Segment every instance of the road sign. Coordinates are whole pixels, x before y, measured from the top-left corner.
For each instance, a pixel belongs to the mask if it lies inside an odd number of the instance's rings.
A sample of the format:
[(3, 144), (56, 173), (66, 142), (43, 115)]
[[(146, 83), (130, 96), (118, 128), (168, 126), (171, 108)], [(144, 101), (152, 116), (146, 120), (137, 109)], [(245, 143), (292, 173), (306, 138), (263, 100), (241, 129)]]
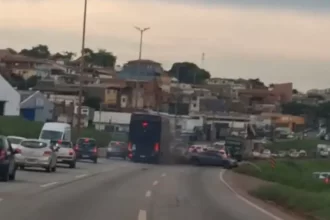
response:
[(273, 169), (274, 169), (276, 165), (276, 161), (275, 158), (271, 157), (270, 160), (270, 164)]

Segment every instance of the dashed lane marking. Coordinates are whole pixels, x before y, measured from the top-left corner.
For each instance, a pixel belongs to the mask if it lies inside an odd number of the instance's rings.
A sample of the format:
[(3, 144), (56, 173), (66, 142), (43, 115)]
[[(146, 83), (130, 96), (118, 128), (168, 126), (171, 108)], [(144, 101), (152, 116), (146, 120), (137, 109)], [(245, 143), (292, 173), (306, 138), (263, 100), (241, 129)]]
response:
[(58, 184), (58, 182), (52, 182), (50, 183), (49, 183), (41, 185), (39, 186), (43, 188), (52, 186)]
[(80, 179), (81, 178), (83, 178), (89, 175), (87, 174), (83, 174), (75, 176), (75, 178)]
[(160, 176), (165, 177), (166, 175), (166, 173), (164, 173)]
[(153, 182), (153, 186), (155, 186), (159, 183), (158, 182), (157, 180)]
[(149, 190), (148, 190), (145, 195), (145, 197), (148, 197), (146, 198), (151, 197), (152, 192)]
[(144, 210), (139, 210), (138, 216), (138, 220), (147, 220), (147, 212)]

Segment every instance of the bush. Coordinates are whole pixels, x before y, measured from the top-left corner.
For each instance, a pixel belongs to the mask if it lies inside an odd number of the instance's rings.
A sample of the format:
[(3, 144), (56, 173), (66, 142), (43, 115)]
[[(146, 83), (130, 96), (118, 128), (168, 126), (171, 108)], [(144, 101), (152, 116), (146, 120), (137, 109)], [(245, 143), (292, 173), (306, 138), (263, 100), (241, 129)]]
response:
[(330, 193), (322, 193), (308, 192), (287, 186), (277, 184), (275, 185), (271, 185), (263, 186), (255, 190), (251, 191), (251, 195), (255, 196), (261, 199), (271, 201), (279, 205), (288, 209), (307, 216), (313, 219), (323, 220), (330, 219), (330, 209), (329, 211), (330, 203)]
[[(20, 117), (8, 117), (2, 116), (0, 119), (0, 135), (10, 136), (8, 135), (20, 136), (28, 138), (38, 138), (41, 130), (44, 123), (31, 121), (26, 120)], [(108, 132), (99, 131), (89, 128), (85, 128), (81, 130), (81, 137), (88, 137), (95, 138), (99, 147), (104, 147), (108, 145), (109, 141), (114, 140), (123, 141), (127, 141), (127, 136), (123, 133), (116, 133), (112, 134)], [(74, 127), (72, 130), (72, 141), (75, 142), (78, 137), (77, 131)]]

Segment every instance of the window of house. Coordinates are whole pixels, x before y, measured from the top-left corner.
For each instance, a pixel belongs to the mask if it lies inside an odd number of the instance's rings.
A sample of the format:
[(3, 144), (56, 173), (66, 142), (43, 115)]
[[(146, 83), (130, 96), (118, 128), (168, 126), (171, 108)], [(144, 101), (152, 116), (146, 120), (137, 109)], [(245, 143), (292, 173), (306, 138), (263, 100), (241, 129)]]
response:
[(126, 102), (126, 98), (122, 98), (122, 102)]
[(196, 104), (193, 104), (193, 107), (196, 107)]

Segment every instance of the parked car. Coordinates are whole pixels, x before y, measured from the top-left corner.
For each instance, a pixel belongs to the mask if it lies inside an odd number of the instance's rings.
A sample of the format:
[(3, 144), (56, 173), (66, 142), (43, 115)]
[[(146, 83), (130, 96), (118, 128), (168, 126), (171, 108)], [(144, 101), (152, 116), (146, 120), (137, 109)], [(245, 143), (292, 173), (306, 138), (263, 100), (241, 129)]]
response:
[(48, 172), (56, 172), (57, 158), (57, 153), (61, 147), (52, 145), (50, 141), (35, 139), (27, 139), (22, 141), (20, 145), (20, 153), (16, 157), (16, 161), (21, 170), (27, 168), (25, 167), (44, 168)]
[(78, 138), (78, 139), (74, 148), (76, 154), (76, 158), (79, 159), (84, 159), (91, 160), (95, 163), (97, 163), (98, 159), (98, 148), (96, 144), (96, 140), (92, 138)]
[(60, 148), (57, 154), (57, 163), (60, 164), (68, 164), (70, 168), (75, 168), (76, 166), (76, 154), (73, 148), (73, 146), (72, 142), (59, 140), (55, 146), (60, 146)]
[(107, 158), (115, 157), (119, 157), (125, 159), (127, 158), (128, 154), (128, 147), (127, 143), (123, 142), (115, 141), (111, 141), (108, 146), (107, 151)]
[(0, 176), (1, 180), (6, 182), (10, 180), (15, 180), (17, 167), (16, 162), (16, 156), (19, 152), (19, 150), (14, 149), (11, 145), (6, 136), (0, 136)]

